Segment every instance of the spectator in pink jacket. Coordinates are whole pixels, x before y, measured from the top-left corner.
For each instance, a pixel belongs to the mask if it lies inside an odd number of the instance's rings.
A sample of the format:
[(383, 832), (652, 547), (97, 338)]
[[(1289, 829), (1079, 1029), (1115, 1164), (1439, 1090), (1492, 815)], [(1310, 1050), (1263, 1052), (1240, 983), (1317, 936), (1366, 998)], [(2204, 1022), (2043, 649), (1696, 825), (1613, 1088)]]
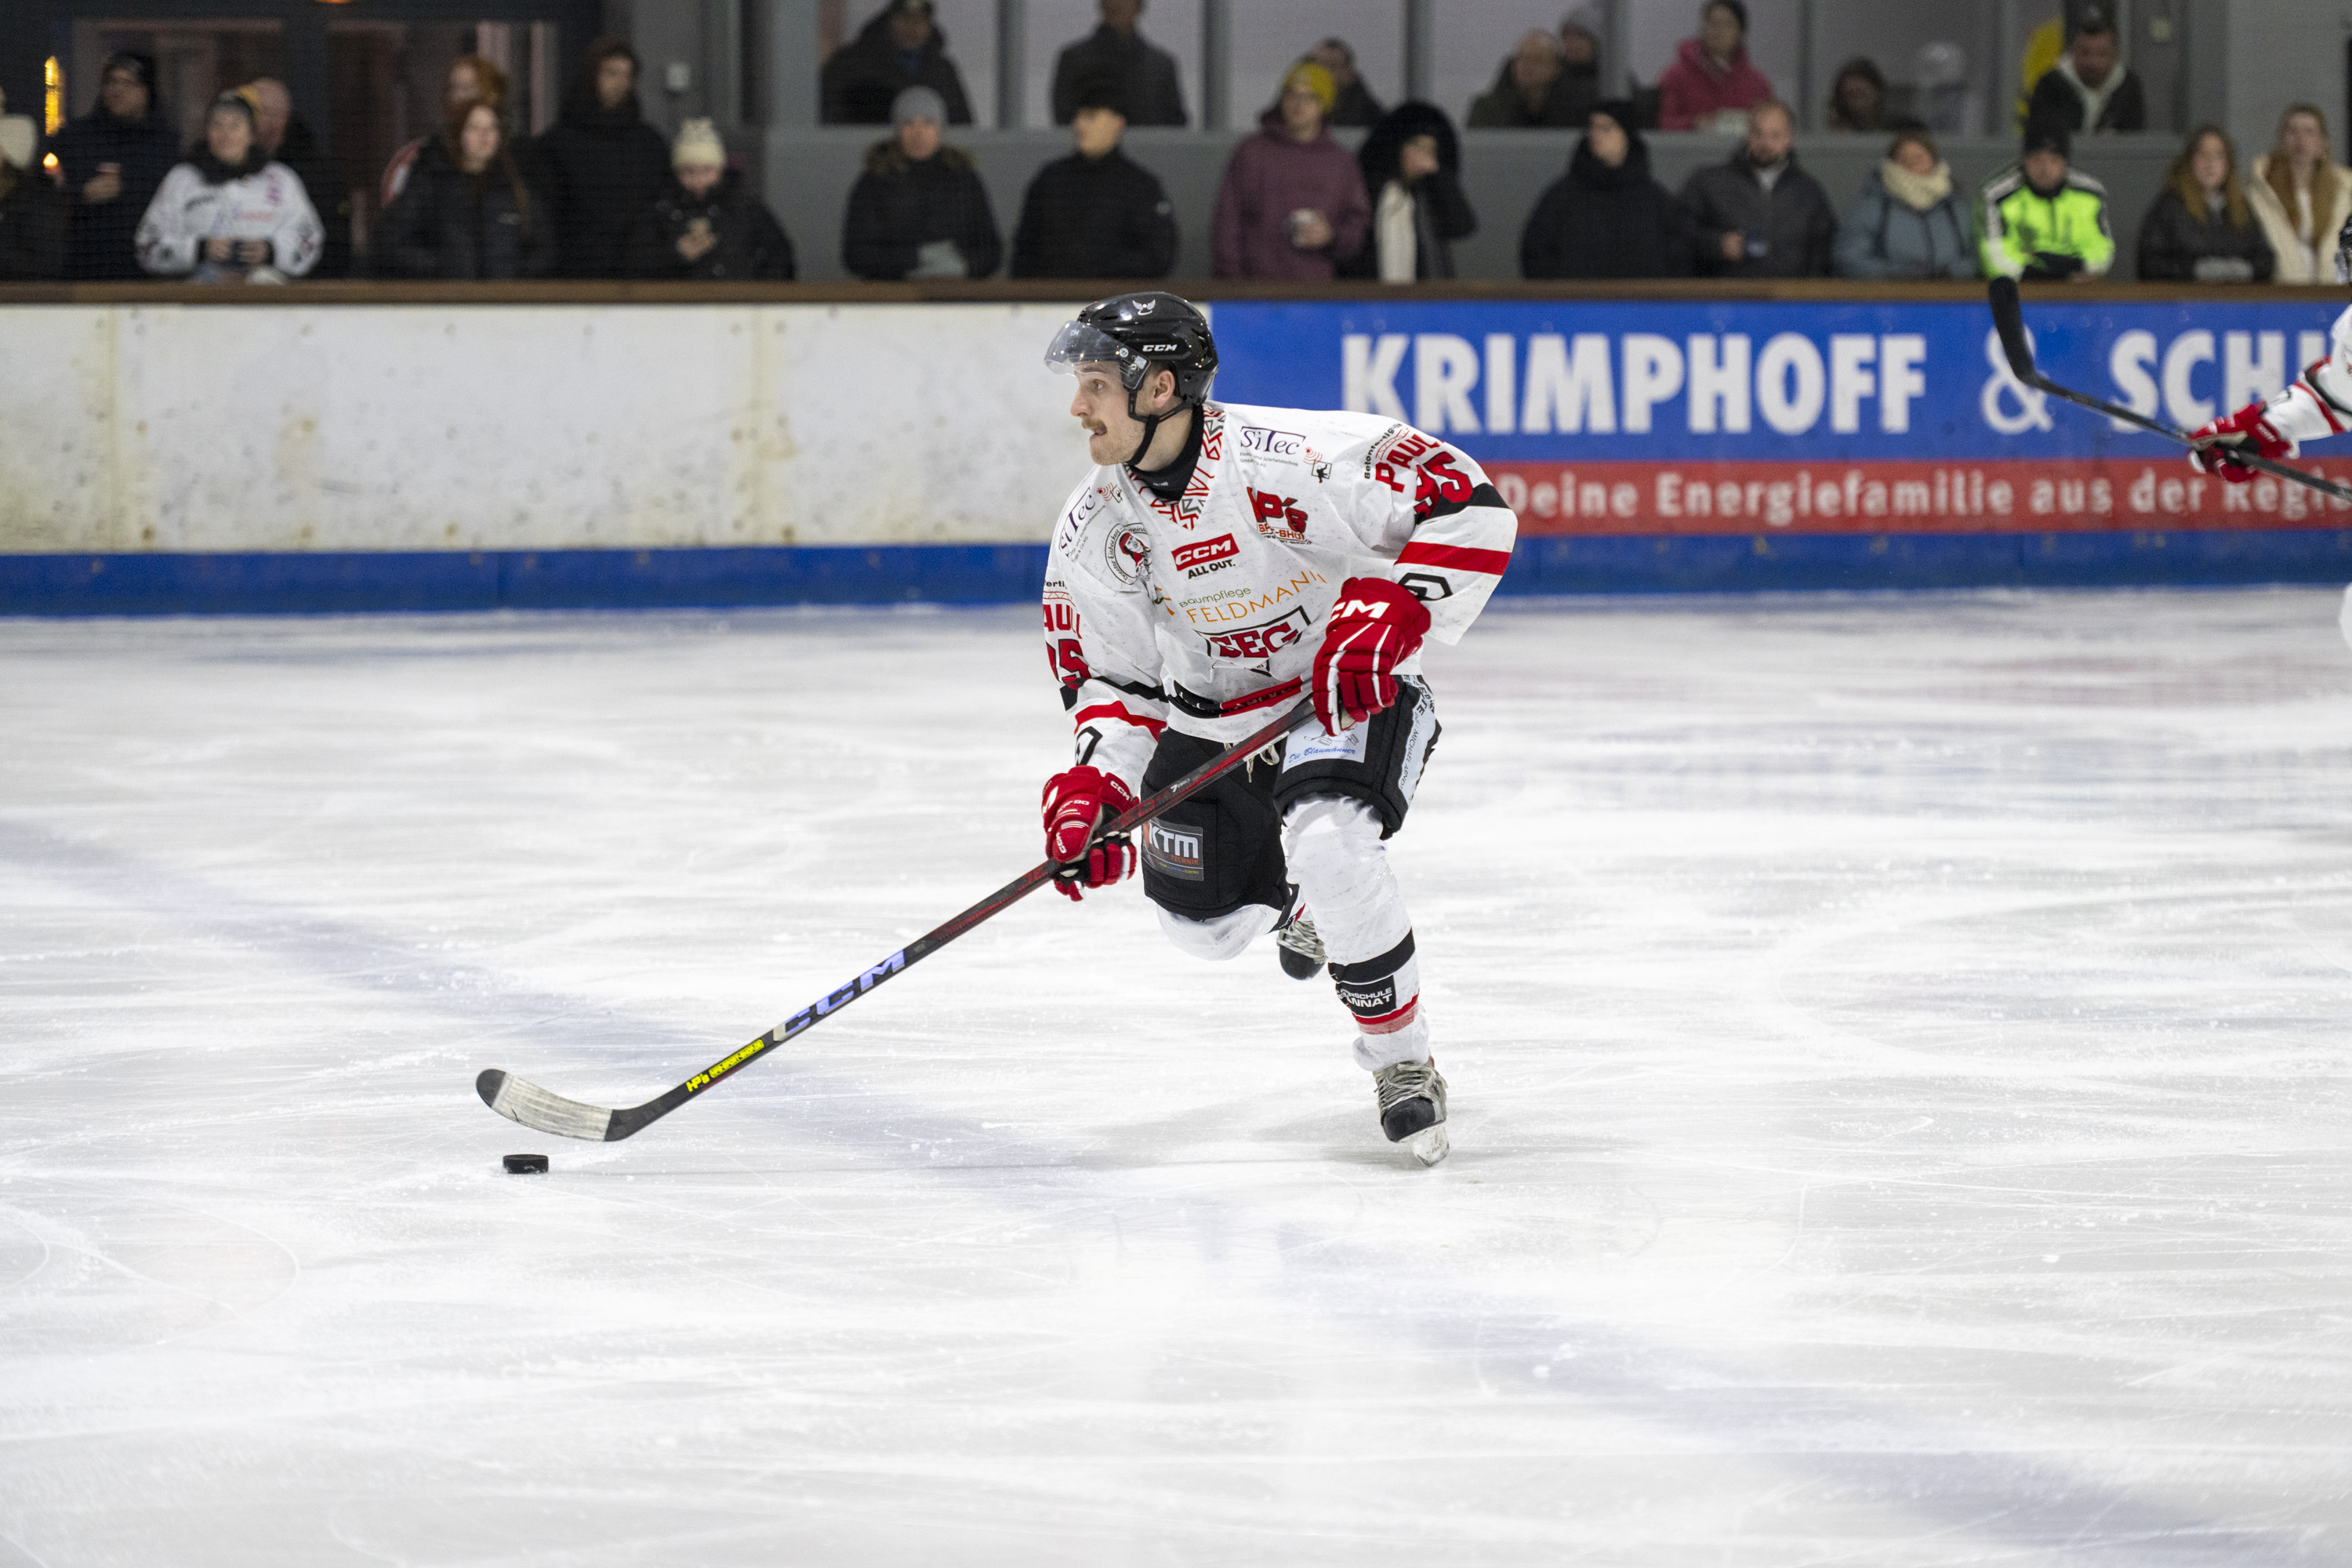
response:
[(1261, 132), (1237, 145), (1228, 163), (1216, 202), (1213, 227), (1213, 271), (1218, 278), (1322, 280), (1333, 278), (1339, 265), (1354, 258), (1365, 241), (1370, 210), (1358, 161), (1326, 132), (1326, 123), (1337, 97), (1328, 69), (1311, 60), (1302, 60), (1286, 76), (1278, 103), (1261, 117)]
[(1750, 63), (1746, 48), (1747, 12), (1743, 0), (1707, 0), (1701, 9), (1699, 36), (1681, 42), (1676, 59), (1659, 79), (1661, 130), (1744, 131), (1748, 110), (1776, 97), (1769, 80)]

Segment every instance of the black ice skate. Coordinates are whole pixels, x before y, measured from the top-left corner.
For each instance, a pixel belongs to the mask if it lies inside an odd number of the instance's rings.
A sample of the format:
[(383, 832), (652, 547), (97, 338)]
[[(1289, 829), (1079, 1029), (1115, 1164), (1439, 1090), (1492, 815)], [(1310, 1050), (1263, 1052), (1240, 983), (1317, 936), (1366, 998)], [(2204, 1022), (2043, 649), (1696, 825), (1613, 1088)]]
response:
[(1328, 955), (1316, 927), (1304, 904), (1297, 902), (1289, 917), (1276, 931), (1279, 961), (1285, 973), (1296, 980), (1308, 980), (1324, 967)]
[(1446, 1084), (1432, 1060), (1391, 1064), (1375, 1071), (1374, 1082), (1383, 1132), (1391, 1142), (1401, 1143), (1425, 1166), (1444, 1160), (1450, 1148), (1446, 1129)]

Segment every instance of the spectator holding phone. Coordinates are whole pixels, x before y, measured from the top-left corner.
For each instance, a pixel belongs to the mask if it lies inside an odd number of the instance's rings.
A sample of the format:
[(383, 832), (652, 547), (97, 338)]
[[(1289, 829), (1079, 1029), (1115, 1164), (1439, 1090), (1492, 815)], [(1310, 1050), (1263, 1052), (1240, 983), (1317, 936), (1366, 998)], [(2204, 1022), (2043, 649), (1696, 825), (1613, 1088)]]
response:
[(179, 159), (178, 141), (156, 101), (156, 64), (152, 55), (120, 50), (108, 58), (101, 72), (100, 93), (91, 112), (63, 128), (52, 141), (70, 212), (66, 275), (75, 280), (137, 279), (145, 276), (135, 249), (135, 233), (154, 195)]
[(1477, 219), (1459, 184), (1459, 138), (1445, 113), (1433, 104), (1411, 100), (1388, 113), (1367, 137), (1357, 157), (1373, 205), (1370, 241), (1342, 273), (1398, 284), (1456, 277), (1451, 245), (1476, 231)]
[(766, 205), (727, 164), (724, 146), (711, 120), (685, 121), (672, 147), (673, 176), (638, 223), (630, 241), (630, 271), (638, 278), (714, 282), (793, 279), (796, 260), (789, 238)]
[(285, 165), (268, 160), (258, 145), (252, 103), (237, 92), (216, 97), (207, 115), (205, 141), (166, 175), (141, 222), (135, 237), (139, 261), (148, 273), (202, 283), (281, 282), (306, 275), (320, 258), (325, 232), (298, 175)]
[(1212, 218), (1214, 276), (1328, 280), (1363, 247), (1371, 215), (1358, 162), (1327, 132), (1328, 115), (1336, 100), (1336, 88), (1328, 70), (1312, 60), (1301, 59), (1286, 75), (1276, 104), (1261, 116), (1259, 132), (1237, 144), (1226, 166)]
[(1769, 100), (1748, 111), (1746, 142), (1727, 163), (1695, 172), (1683, 188), (1683, 201), (1694, 216), (1699, 241), (1697, 261), (1704, 271), (1721, 276), (1750, 278), (1820, 277), (1831, 273), (1837, 222), (1823, 187), (1798, 165), (1793, 147), (1793, 116), (1787, 105)]

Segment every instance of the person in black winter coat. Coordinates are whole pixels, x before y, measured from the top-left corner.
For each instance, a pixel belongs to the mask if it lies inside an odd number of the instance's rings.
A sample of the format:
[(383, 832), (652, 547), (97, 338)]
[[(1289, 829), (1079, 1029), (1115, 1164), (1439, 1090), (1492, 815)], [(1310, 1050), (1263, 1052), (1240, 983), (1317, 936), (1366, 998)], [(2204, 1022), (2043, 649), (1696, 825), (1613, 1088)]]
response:
[(1703, 271), (1729, 277), (1774, 278), (1828, 276), (1832, 270), (1837, 219), (1826, 192), (1796, 163), (1791, 116), (1784, 105), (1769, 101), (1750, 110), (1746, 143), (1728, 163), (1695, 171), (1681, 194), (1697, 229), (1696, 260)]
[(0, 281), (52, 281), (65, 277), (66, 208), (59, 193), (33, 160), (38, 135), (29, 117), (0, 116)]
[(1055, 123), (1068, 124), (1079, 108), (1080, 90), (1096, 82), (1114, 82), (1124, 98), (1129, 121), (1144, 126), (1182, 126), (1188, 123), (1176, 60), (1171, 53), (1141, 37), (1138, 26), (1145, 0), (1100, 0), (1101, 23), (1093, 34), (1063, 48), (1057, 56), (1051, 98)]
[(179, 138), (160, 110), (155, 98), (156, 65), (152, 56), (125, 50), (110, 56), (103, 68), (99, 99), (89, 114), (65, 126), (50, 142), (64, 178), (64, 196), (70, 209), (66, 276), (76, 280), (141, 279), (147, 276), (138, 261), (134, 237), (157, 188), (180, 159)]
[(711, 121), (687, 120), (673, 147), (674, 174), (633, 230), (628, 252), (631, 275), (646, 279), (700, 281), (792, 280), (795, 275), (795, 256), (787, 236), (762, 201), (745, 185), (739, 174), (725, 167), (725, 150)]
[(1634, 126), (1636, 110), (1630, 101), (1610, 100), (1594, 109), (1565, 175), (1545, 190), (1523, 229), (1520, 245), (1521, 274), (1529, 279), (1668, 278), (1688, 276), (1692, 266), (1693, 232), (1689, 216), (1674, 195), (1652, 177), (1647, 145)]
[(324, 239), (319, 261), (306, 276), (312, 278), (341, 278), (351, 271), (352, 199), (350, 192), (325, 154), (310, 125), (293, 108), (290, 92), (282, 81), (265, 76), (236, 90), (254, 107), (257, 142), (264, 156), (290, 169), (301, 182), (323, 228)]
[(969, 155), (941, 142), (942, 103), (927, 87), (906, 89), (894, 107), (895, 135), (869, 148), (863, 170), (850, 193), (843, 234), (843, 264), (854, 276), (869, 280), (898, 280), (912, 278), (983, 278), (993, 274), (1002, 258), (1002, 240), (984, 187)]
[(645, 122), (635, 93), (637, 58), (627, 44), (609, 37), (591, 44), (581, 78), (554, 124), (537, 141), (537, 164), (552, 210), (558, 270), (565, 277), (614, 279), (626, 275), (625, 249), (630, 231), (669, 176), (669, 150), (661, 134)]
[(1015, 234), (1010, 275), (1016, 278), (1154, 279), (1166, 277), (1174, 265), (1179, 240), (1171, 206), (1158, 178), (1126, 157), (1118, 144), (1126, 125), (1123, 91), (1114, 83), (1100, 80), (1076, 89), (1072, 128), (1075, 152), (1043, 167), (1028, 187)]
[(821, 121), (829, 124), (890, 124), (893, 106), (900, 93), (909, 87), (927, 87), (939, 95), (945, 108), (945, 123), (967, 125), (973, 120), (957, 66), (945, 54), (946, 39), (934, 20), (931, 0), (893, 0), (867, 21), (855, 39), (838, 48), (825, 61), (820, 75)]
[(2074, 132), (2137, 132), (2147, 129), (2144, 87), (2138, 76), (2121, 63), (2121, 42), (2113, 18), (2104, 7), (2094, 5), (2077, 14), (2068, 51), (2036, 81), (2028, 100), (2026, 121), (2056, 123)]
[(1399, 104), (1370, 132), (1357, 156), (1373, 212), (1367, 242), (1352, 259), (1340, 265), (1339, 275), (1402, 282), (1456, 277), (1450, 244), (1475, 233), (1478, 221), (1459, 184), (1459, 139), (1448, 117), (1433, 104), (1416, 100)]
[(1376, 124), (1387, 110), (1368, 89), (1358, 71), (1353, 47), (1341, 37), (1325, 37), (1306, 57), (1323, 66), (1331, 74), (1336, 91), (1335, 102), (1326, 123), (1332, 127), (1369, 128)]
[(2269, 282), (2276, 271), (2276, 258), (2239, 179), (2233, 145), (2220, 127), (2209, 124), (2195, 129), (2169, 171), (2166, 184), (2144, 218), (2138, 236), (2137, 270), (2140, 280)]
[(456, 111), (443, 135), (440, 156), (416, 158), (402, 192), (383, 218), (384, 237), (377, 251), (378, 268), (391, 276), (446, 279), (501, 279), (541, 276), (551, 270), (554, 257), (550, 214), (521, 174), (506, 143), (498, 109), (487, 102), (474, 102)]

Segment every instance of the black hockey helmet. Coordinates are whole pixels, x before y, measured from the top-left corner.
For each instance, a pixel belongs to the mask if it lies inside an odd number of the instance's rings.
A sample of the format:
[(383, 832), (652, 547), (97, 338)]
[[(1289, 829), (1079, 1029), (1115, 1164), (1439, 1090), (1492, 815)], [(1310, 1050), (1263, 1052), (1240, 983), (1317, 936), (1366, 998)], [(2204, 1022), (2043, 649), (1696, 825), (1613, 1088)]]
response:
[(1128, 393), (1127, 413), (1145, 426), (1131, 464), (1147, 453), (1161, 422), (1175, 411), (1148, 415), (1136, 407), (1137, 395), (1153, 368), (1166, 368), (1175, 374), (1176, 408), (1203, 404), (1217, 369), (1218, 357), (1208, 321), (1197, 308), (1181, 297), (1165, 291), (1143, 291), (1111, 297), (1087, 305), (1055, 335), (1045, 360), (1055, 372), (1074, 374), (1083, 363), (1112, 363)]
[(2345, 224), (2340, 229), (2336, 243), (2336, 280), (2340, 283), (2352, 283), (2352, 216), (2348, 216)]
[(1160, 290), (1118, 295), (1088, 305), (1061, 330), (1047, 351), (1046, 363), (1056, 372), (1072, 373), (1084, 363), (1108, 363), (1117, 365), (1121, 382), (1132, 394), (1142, 385), (1150, 366), (1158, 365), (1174, 372), (1179, 403), (1195, 405), (1204, 401), (1219, 361), (1208, 321), (1199, 310), (1178, 295)]

